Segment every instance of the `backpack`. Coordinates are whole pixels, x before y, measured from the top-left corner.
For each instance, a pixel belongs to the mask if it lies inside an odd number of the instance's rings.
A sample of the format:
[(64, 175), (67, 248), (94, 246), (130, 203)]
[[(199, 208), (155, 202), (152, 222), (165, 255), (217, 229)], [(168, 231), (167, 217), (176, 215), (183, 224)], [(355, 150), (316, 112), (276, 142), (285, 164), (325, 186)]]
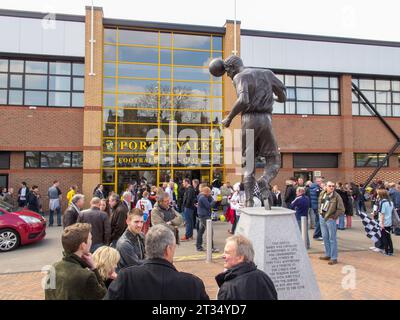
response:
[(392, 227), (397, 230), (400, 225), (400, 219), (396, 209), (394, 208), (392, 212)]
[[(393, 206), (392, 215), (392, 227), (394, 230), (398, 228), (400, 225), (400, 219), (398, 215), (397, 211)], [(385, 202), (389, 202), (386, 200), (384, 200), (380, 203), (380, 207)], [(380, 212), (380, 208), (379, 209)]]

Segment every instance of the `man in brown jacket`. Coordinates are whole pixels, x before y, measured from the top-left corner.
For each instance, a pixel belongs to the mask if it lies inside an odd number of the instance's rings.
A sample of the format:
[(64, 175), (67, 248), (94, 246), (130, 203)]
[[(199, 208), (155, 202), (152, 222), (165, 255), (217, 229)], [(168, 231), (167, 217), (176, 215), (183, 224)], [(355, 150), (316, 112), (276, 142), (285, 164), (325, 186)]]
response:
[(172, 207), (170, 197), (167, 192), (157, 194), (157, 201), (152, 210), (151, 215), (151, 222), (153, 227), (158, 224), (162, 224), (169, 228), (169, 229), (175, 233), (176, 239), (177, 244), (179, 244), (179, 240), (178, 227), (183, 223), (183, 219), (181, 215)]
[(98, 300), (103, 299), (107, 291), (91, 255), (89, 251), (92, 242), (91, 227), (89, 224), (81, 223), (76, 223), (64, 229), (62, 236), (62, 244), (64, 251), (64, 256), (62, 260), (54, 264), (47, 275), (45, 289), (45, 300)]
[(335, 183), (328, 181), (326, 185), (326, 189), (320, 193), (318, 205), (318, 211), (320, 215), (320, 223), (325, 249), (325, 256), (320, 257), (320, 260), (325, 260), (329, 261), (329, 265), (337, 264), (337, 259), (338, 253), (336, 233), (337, 229), (336, 222), (337, 218), (345, 212), (345, 209), (342, 198), (340, 196), (335, 190)]

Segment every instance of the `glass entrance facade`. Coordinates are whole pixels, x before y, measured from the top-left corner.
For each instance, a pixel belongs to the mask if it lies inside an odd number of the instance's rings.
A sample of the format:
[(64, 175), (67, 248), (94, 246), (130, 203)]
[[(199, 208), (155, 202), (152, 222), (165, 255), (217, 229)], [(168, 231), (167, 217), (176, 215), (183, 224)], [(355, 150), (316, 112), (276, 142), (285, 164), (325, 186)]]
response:
[(185, 177), (198, 178), (202, 181), (209, 182), (216, 178), (223, 179), (223, 145), (221, 121), (223, 116), (223, 104), (222, 79), (211, 76), (208, 71), (208, 65), (211, 59), (222, 56), (222, 36), (209, 34), (184, 34), (172, 32), (129, 30), (116, 27), (104, 28), (104, 46), (103, 103), (103, 122), (102, 181), (107, 190), (119, 192), (126, 188), (127, 184), (145, 178), (149, 183), (159, 185), (173, 177), (176, 181)]

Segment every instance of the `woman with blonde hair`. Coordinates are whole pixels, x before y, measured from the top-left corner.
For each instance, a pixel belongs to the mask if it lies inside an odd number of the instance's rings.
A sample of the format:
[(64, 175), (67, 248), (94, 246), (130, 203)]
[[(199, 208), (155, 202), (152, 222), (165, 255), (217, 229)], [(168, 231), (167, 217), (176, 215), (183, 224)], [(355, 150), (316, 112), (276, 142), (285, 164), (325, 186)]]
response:
[(100, 246), (93, 254), (93, 259), (95, 263), (97, 269), (106, 287), (108, 288), (112, 281), (116, 279), (117, 275), (116, 271), (117, 265), (120, 259), (120, 255), (118, 251), (112, 247), (104, 246)]

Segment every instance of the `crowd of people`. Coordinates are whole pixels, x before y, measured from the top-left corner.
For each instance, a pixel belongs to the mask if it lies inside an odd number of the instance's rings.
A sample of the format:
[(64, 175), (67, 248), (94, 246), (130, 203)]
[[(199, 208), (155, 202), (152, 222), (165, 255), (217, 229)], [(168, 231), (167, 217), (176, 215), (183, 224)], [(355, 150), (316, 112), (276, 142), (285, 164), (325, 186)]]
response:
[[(63, 256), (62, 260), (54, 264), (51, 272), (47, 275), (45, 291), (45, 300), (142, 300), (156, 299), (161, 300), (209, 300), (202, 280), (193, 274), (177, 271), (173, 264), (173, 260), (176, 248), (176, 237), (170, 228), (161, 224), (152, 227), (145, 236), (136, 234), (135, 240), (128, 232), (134, 233), (140, 231), (143, 225), (143, 211), (134, 207), (129, 213), (128, 231), (118, 240), (116, 248), (108, 246), (101, 246), (91, 253), (95, 241), (91, 224), (78, 222), (65, 228), (62, 235)], [(224, 253), (224, 271), (214, 277), (219, 287), (217, 299), (222, 300), (251, 300), (260, 299), (277, 300), (277, 293), (275, 287), (268, 275), (258, 269), (254, 263), (254, 250), (251, 242), (246, 238), (240, 235), (230, 236), (226, 241)], [(142, 256), (135, 255), (135, 249), (145, 252), (146, 259)]]
[[(392, 233), (400, 235), (399, 223), (400, 207), (400, 184), (384, 182), (377, 178), (367, 189), (362, 185), (358, 185), (354, 183), (346, 183), (329, 181), (325, 183), (323, 178), (316, 178), (314, 182), (310, 181), (304, 183), (303, 179), (292, 178), (287, 181), (287, 185), (284, 196), (284, 203), (286, 207), (295, 210), (297, 221), (301, 229), (301, 217), (305, 217), (307, 223), (311, 221), (311, 228), (315, 228), (313, 239), (324, 241), (325, 255), (319, 259), (329, 261), (330, 265), (337, 264), (338, 251), (336, 234), (337, 230), (344, 230), (352, 227), (352, 220), (353, 214), (367, 213), (366, 202), (369, 203), (371, 216), (379, 225), (381, 233), (381, 239), (375, 243), (371, 250), (382, 253), (387, 256), (393, 256), (393, 244), (391, 238)], [(279, 190), (274, 190), (274, 197), (278, 202), (281, 195)], [(310, 244), (307, 232), (307, 245), (309, 249)]]
[[(197, 233), (195, 246), (198, 251), (204, 251), (203, 239), (208, 219), (229, 221), (232, 225), (228, 232), (234, 234), (245, 199), (243, 184), (238, 182), (232, 186), (229, 182), (221, 184), (214, 181), (211, 186), (196, 180), (184, 179), (179, 185), (172, 180), (161, 187), (151, 186), (144, 180), (139, 183), (130, 184), (121, 195), (114, 192), (107, 194), (102, 184), (95, 186), (89, 209), (85, 209), (85, 196), (79, 193), (77, 186), (71, 186), (67, 194), (68, 208), (61, 214), (62, 193), (57, 180), (48, 188), (49, 210), (49, 226), (53, 226), (55, 214), (58, 226), (63, 226), (62, 244), (64, 249), (64, 259), (54, 265), (58, 282), (56, 288), (46, 288), (46, 299), (145, 299), (149, 298), (172, 299), (208, 299), (202, 281), (193, 275), (178, 272), (172, 264), (176, 246), (182, 241), (192, 241), (195, 229)], [(370, 249), (388, 256), (393, 256), (392, 232), (399, 235), (400, 185), (376, 180), (366, 188), (362, 185), (328, 181), (318, 177), (311, 181), (304, 182), (302, 178), (287, 180), (285, 192), (281, 192), (276, 184), (272, 187), (273, 205), (293, 209), (300, 229), (302, 216), (306, 218), (307, 227), (314, 230), (312, 239), (323, 241), (326, 254), (319, 258), (331, 265), (338, 264), (337, 230), (352, 228), (352, 215), (369, 211), (381, 230), (381, 240)], [(277, 299), (273, 283), (266, 274), (258, 272), (254, 262), (254, 253), (249, 239), (236, 235), (228, 238), (224, 250), (225, 272), (215, 277), (220, 289), (218, 299), (231, 299), (260, 298), (259, 294), (246, 290), (246, 285), (253, 282), (265, 289), (263, 299)], [(14, 206), (26, 207), (33, 211), (43, 214), (41, 197), (37, 186), (28, 187), (23, 181), (15, 197), (13, 188), (1, 188), (0, 197)], [(165, 272), (169, 278), (153, 276), (158, 272)], [(255, 193), (254, 205), (262, 206)], [(219, 251), (212, 242), (213, 253)], [(184, 235), (178, 233), (184, 224)], [(307, 248), (311, 247), (307, 232)], [(71, 269), (75, 272), (64, 272)]]

